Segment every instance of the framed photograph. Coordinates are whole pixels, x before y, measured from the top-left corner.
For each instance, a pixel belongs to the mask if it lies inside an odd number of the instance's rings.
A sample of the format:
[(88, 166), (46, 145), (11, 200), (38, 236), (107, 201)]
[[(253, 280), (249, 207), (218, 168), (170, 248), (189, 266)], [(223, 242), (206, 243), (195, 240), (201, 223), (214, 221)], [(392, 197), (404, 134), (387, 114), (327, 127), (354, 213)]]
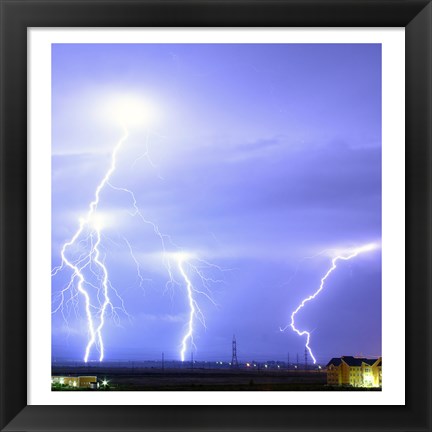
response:
[[(39, 113), (30, 120), (30, 147), (33, 142), (52, 142), (31, 161), (31, 188), (51, 192), (51, 225), (38, 205), (32, 213), (38, 227), (29, 243), (39, 245), (31, 280), (45, 280), (38, 270), (46, 267), (50, 253), (39, 247), (51, 234), (51, 293), (39, 294), (30, 307), (31, 334), (49, 334), (40, 316), (51, 316), (51, 345), (29, 335), (47, 356), (33, 354), (30, 344), (31, 369), (42, 371), (51, 360), (53, 398), (86, 397), (92, 404), (96, 396), (80, 392), (93, 386), (100, 391), (146, 391), (141, 403), (169, 402), (169, 391), (191, 391), (194, 403), (215, 403), (222, 392), (247, 390), (248, 403), (268, 403), (270, 391), (291, 391), (286, 398), (311, 402), (311, 391), (330, 391), (336, 404), (352, 399), (378, 403), (396, 401), (398, 389), (403, 394), (399, 371), (396, 389), (387, 384), (382, 394), (370, 394), (382, 390), (381, 320), (381, 284), (392, 287), (391, 321), (403, 314), (403, 289), (388, 280), (387, 260), (381, 272), (382, 221), (393, 230), (404, 230), (404, 218), (387, 220), (388, 209), (381, 206), (390, 176), (403, 190), (403, 109), (388, 109), (388, 87), (392, 88), (390, 107), (404, 96), (403, 49), (390, 65), (385, 54), (403, 47), (403, 30), (345, 32), (346, 43), (338, 44), (338, 32), (267, 29), (262, 31), (147, 29), (104, 31), (30, 29), (30, 111)], [(32, 371), (39, 379), (32, 384), (38, 402), (47, 377)], [(404, 215), (403, 199), (390, 205), (394, 214)], [(382, 161), (390, 148), (393, 174)], [(205, 401), (196, 392), (218, 391)], [(48, 124), (51, 116), (52, 139), (40, 126)], [(403, 261), (403, 253), (391, 255), (392, 264)], [(389, 291), (383, 290), (384, 305), (390, 304)], [(236, 396), (223, 394), (223, 400), (235, 402)], [(51, 108), (47, 102), (46, 88), (51, 88)], [(32, 195), (38, 203), (46, 200), (36, 192)], [(93, 37), (105, 39), (106, 43), (93, 43)], [(387, 115), (381, 120), (381, 104)], [(163, 391), (159, 397), (148, 392)]]
[(1, 309), (0, 430), (335, 430), (431, 430), (430, 231), (431, 99), (431, 6), (429, 1), (264, 2), (42, 1), (21, 2), (1, 0), (1, 62)]

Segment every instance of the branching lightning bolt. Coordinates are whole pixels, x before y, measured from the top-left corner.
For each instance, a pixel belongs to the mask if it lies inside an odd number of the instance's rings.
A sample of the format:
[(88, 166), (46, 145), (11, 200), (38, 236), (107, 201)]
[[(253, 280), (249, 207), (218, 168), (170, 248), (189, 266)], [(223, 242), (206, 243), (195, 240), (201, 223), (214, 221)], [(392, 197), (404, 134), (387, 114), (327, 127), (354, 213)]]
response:
[[(157, 224), (145, 218), (138, 206), (134, 192), (124, 187), (114, 185), (111, 179), (117, 165), (117, 156), (129, 136), (129, 130), (124, 126), (124, 132), (111, 154), (111, 164), (105, 175), (96, 188), (93, 201), (89, 204), (89, 209), (85, 218), (80, 219), (78, 229), (69, 241), (64, 243), (61, 250), (61, 264), (52, 270), (52, 278), (66, 268), (71, 270), (72, 274), (66, 286), (57, 295), (58, 304), (53, 310), (53, 314), (60, 311), (67, 326), (68, 322), (65, 312), (65, 308), (70, 302), (74, 308), (75, 313), (79, 295), (83, 296), (88, 334), (88, 341), (85, 349), (84, 362), (88, 362), (93, 348), (99, 352), (99, 361), (103, 361), (105, 352), (105, 346), (103, 338), (103, 330), (107, 316), (107, 310), (111, 310), (114, 318), (118, 317), (117, 310), (121, 311), (130, 318), (125, 308), (123, 300), (110, 281), (102, 245), (102, 226), (97, 219), (97, 212), (102, 190), (108, 187), (115, 191), (130, 195), (132, 208), (129, 214), (140, 218), (142, 222), (151, 226), (155, 234), (160, 240), (163, 253), (163, 262), (168, 274), (167, 289), (174, 285), (184, 285), (175, 280), (171, 264), (170, 257), (167, 248), (168, 244), (177, 250), (181, 249), (172, 241), (170, 236), (161, 232)], [(203, 296), (216, 305), (212, 298), (209, 285), (223, 281), (210, 278), (205, 275), (205, 268), (215, 267), (219, 270), (225, 271), (219, 267), (204, 260), (193, 258), (198, 264), (192, 264), (192, 256), (181, 251), (174, 253), (177, 263), (178, 270), (185, 283), (189, 309), (187, 330), (182, 340), (180, 356), (183, 362), (189, 340), (193, 348), (195, 345), (193, 339), (194, 323), (197, 318), (206, 329), (205, 317), (199, 305), (197, 298)], [(135, 255), (131, 244), (126, 237), (122, 236), (124, 242), (135, 265), (140, 288), (144, 281), (139, 262)], [(148, 145), (145, 141), (145, 153), (136, 160), (134, 164), (140, 159), (145, 157), (152, 167), (156, 167), (149, 158)], [(193, 283), (189, 274), (195, 274), (200, 280), (204, 290), (197, 288)], [(90, 289), (96, 290), (97, 306), (91, 302)], [(109, 293), (120, 302), (120, 307), (115, 307)], [(74, 259), (70, 257), (77, 248), (80, 252), (79, 256)], [(91, 281), (90, 277), (96, 278), (96, 282)]]
[[(126, 192), (131, 196), (133, 205), (133, 216), (137, 215), (146, 223), (151, 225), (161, 240), (164, 249), (167, 236), (161, 234), (156, 224), (145, 219), (139, 209), (133, 192), (127, 189), (114, 186), (109, 182), (116, 169), (117, 156), (129, 135), (128, 129), (124, 128), (124, 133), (112, 152), (110, 167), (96, 189), (94, 198), (90, 205), (86, 217), (80, 220), (79, 228), (71, 239), (63, 245), (61, 252), (61, 265), (53, 269), (51, 276), (55, 276), (66, 267), (72, 269), (72, 275), (68, 284), (60, 293), (59, 305), (54, 309), (53, 313), (61, 311), (66, 322), (68, 322), (64, 314), (65, 300), (65, 294), (71, 290), (70, 301), (75, 300), (77, 296), (71, 291), (77, 278), (77, 290), (84, 298), (89, 340), (85, 349), (84, 362), (88, 361), (92, 347), (95, 345), (100, 354), (99, 361), (104, 359), (104, 344), (102, 334), (108, 307), (116, 316), (116, 310), (120, 309), (128, 316), (123, 301), (110, 282), (108, 270), (101, 257), (101, 236), (102, 228), (97, 219), (97, 210), (100, 200), (101, 191), (108, 186), (115, 190)], [(90, 240), (90, 245), (86, 252), (76, 260), (69, 259), (67, 251), (72, 247), (88, 246)], [(96, 310), (96, 314), (91, 311), (96, 307), (92, 304), (86, 284), (98, 290), (97, 297), (99, 298), (102, 290), (102, 297)], [(141, 274), (139, 264), (133, 253), (130, 243), (124, 239), (137, 268), (137, 273), (141, 286), (144, 279)], [(84, 277), (84, 269), (88, 269), (101, 282), (99, 288)], [(112, 304), (109, 294), (112, 290), (121, 303), (121, 308), (116, 307)], [(170, 265), (167, 260), (166, 266), (172, 281)], [(100, 275), (93, 270), (93, 265), (99, 270)], [(95, 314), (98, 318), (99, 323), (95, 324)], [(83, 234), (88, 232), (87, 236), (82, 240)]]
[(374, 244), (368, 244), (350, 251), (342, 255), (338, 255), (332, 259), (332, 264), (326, 273), (321, 279), (319, 288), (311, 295), (304, 299), (295, 310), (291, 313), (291, 320), (289, 324), (283, 328), (280, 328), (280, 331), (285, 331), (289, 327), (300, 336), (306, 335), (306, 342), (305, 346), (307, 349), (312, 359), (314, 364), (316, 364), (316, 359), (309, 345), (310, 341), (311, 332), (305, 330), (301, 331), (295, 327), (295, 317), (298, 312), (306, 305), (306, 303), (316, 298), (317, 295), (324, 289), (325, 283), (327, 279), (330, 275), (337, 267), (337, 262), (341, 260), (346, 261), (351, 259), (362, 253), (370, 251), (378, 247)]
[(193, 296), (193, 287), (192, 283), (184, 270), (183, 265), (183, 261), (179, 258), (178, 263), (179, 271), (185, 280), (188, 297), (189, 309), (190, 307), (189, 319), (187, 331), (183, 338), (182, 343), (181, 354), (180, 352), (181, 361), (185, 361), (185, 354), (187, 347), (187, 342), (190, 338), (192, 346), (194, 346), (193, 335), (193, 329), (194, 319), (197, 310), (199, 310)]
[[(68, 284), (60, 293), (60, 301), (58, 307), (54, 309), (53, 314), (61, 310), (65, 322), (64, 307), (64, 296), (67, 291), (71, 289), (71, 300), (77, 296), (72, 293), (72, 288), (76, 279), (78, 279), (77, 290), (84, 298), (89, 339), (85, 350), (84, 361), (88, 361), (91, 350), (94, 345), (99, 352), (99, 362), (104, 359), (104, 344), (102, 334), (102, 330), (105, 324), (106, 312), (109, 306), (114, 315), (116, 310), (109, 296), (109, 291), (112, 286), (109, 280), (109, 275), (107, 267), (101, 257), (101, 235), (102, 227), (96, 217), (101, 192), (108, 183), (116, 168), (117, 155), (127, 139), (129, 134), (128, 130), (124, 127), (124, 133), (112, 151), (110, 167), (101, 181), (96, 188), (94, 198), (89, 205), (89, 209), (85, 218), (80, 219), (79, 228), (70, 240), (64, 244), (61, 250), (61, 265), (53, 269), (52, 278), (66, 267), (72, 269), (72, 275)], [(81, 254), (77, 260), (69, 258), (67, 252), (74, 246), (78, 247), (87, 246), (89, 241), (89, 247), (86, 253)], [(85, 285), (90, 285), (98, 290), (99, 308), (92, 305), (89, 293)], [(96, 286), (86, 279), (83, 272), (87, 267), (98, 280), (100, 285)], [(96, 324), (94, 315), (98, 317), (100, 323)], [(103, 297), (102, 302), (99, 298), (101, 290)], [(83, 240), (80, 238), (88, 231)], [(96, 307), (96, 314), (91, 312)], [(123, 312), (127, 314), (126, 310), (122, 307)], [(93, 263), (98, 271), (93, 269)]]
[[(181, 342), (180, 358), (182, 362), (185, 360), (185, 356), (188, 346), (189, 341), (192, 349), (196, 348), (194, 341), (194, 323), (197, 318), (206, 329), (206, 324), (205, 317), (197, 301), (197, 296), (203, 296), (214, 305), (217, 306), (212, 297), (209, 284), (224, 282), (221, 280), (216, 280), (205, 276), (205, 275), (200, 266), (203, 265), (207, 267), (214, 267), (221, 271), (225, 271), (221, 268), (204, 260), (195, 259), (199, 264), (197, 265), (193, 264), (190, 256), (186, 253), (180, 252), (175, 255), (179, 272), (185, 282), (189, 309), (187, 328)], [(188, 273), (195, 274), (199, 278), (204, 289), (204, 290), (198, 289), (193, 283)]]

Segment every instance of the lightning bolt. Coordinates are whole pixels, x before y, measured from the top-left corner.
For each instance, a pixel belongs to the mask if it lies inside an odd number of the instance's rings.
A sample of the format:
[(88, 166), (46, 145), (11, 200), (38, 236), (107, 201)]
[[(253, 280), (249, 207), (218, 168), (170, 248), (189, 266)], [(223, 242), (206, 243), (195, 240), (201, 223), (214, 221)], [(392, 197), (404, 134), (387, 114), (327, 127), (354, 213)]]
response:
[[(84, 298), (85, 310), (89, 337), (84, 356), (84, 362), (88, 362), (92, 348), (95, 347), (99, 353), (99, 361), (103, 361), (105, 348), (102, 333), (106, 320), (107, 309), (111, 310), (115, 317), (119, 309), (129, 316), (122, 299), (109, 280), (109, 273), (101, 254), (102, 226), (97, 217), (97, 213), (101, 192), (107, 187), (129, 194), (132, 200), (133, 210), (130, 214), (141, 218), (143, 222), (152, 226), (154, 231), (160, 239), (164, 250), (166, 241), (168, 237), (161, 233), (156, 224), (144, 218), (138, 207), (134, 193), (128, 189), (114, 186), (110, 181), (117, 166), (117, 156), (129, 136), (129, 131), (123, 126), (123, 134), (111, 154), (111, 163), (103, 178), (96, 188), (94, 198), (89, 205), (89, 209), (85, 218), (80, 219), (79, 227), (71, 239), (63, 244), (61, 251), (61, 265), (54, 268), (52, 272), (52, 278), (67, 267), (72, 271), (72, 275), (66, 287), (60, 293), (59, 304), (52, 313), (61, 312), (66, 323), (67, 321), (64, 311), (66, 304), (71, 301), (75, 302), (78, 292)], [(137, 273), (141, 287), (144, 280), (141, 274), (139, 264), (133, 253), (130, 243), (124, 238), (137, 269)], [(97, 289), (97, 297), (99, 305), (92, 304), (90, 293), (86, 286)], [(84, 249), (83, 253), (75, 260), (68, 256), (74, 251), (72, 249)], [(116, 308), (110, 298), (110, 290), (120, 300), (121, 306)], [(86, 275), (86, 269), (97, 279), (98, 285), (94, 285)], [(172, 281), (172, 276), (169, 262), (165, 262), (169, 277)], [(70, 297), (66, 302), (65, 295), (70, 290)], [(72, 291), (76, 283), (77, 294)]]
[(193, 285), (185, 271), (183, 265), (183, 260), (179, 258), (178, 263), (179, 270), (185, 281), (186, 285), (188, 299), (190, 311), (189, 316), (189, 320), (186, 334), (184, 336), (182, 342), (182, 346), (180, 356), (182, 363), (185, 359), (185, 354), (187, 347), (187, 342), (190, 338), (193, 347), (195, 345), (193, 339), (193, 329), (194, 319), (197, 311), (201, 310), (197, 306), (196, 302), (193, 296)]
[(316, 359), (309, 345), (310, 341), (311, 332), (305, 330), (301, 331), (295, 327), (295, 317), (298, 312), (306, 305), (306, 303), (316, 298), (319, 293), (324, 289), (325, 283), (327, 279), (330, 275), (337, 267), (337, 261), (347, 261), (357, 256), (361, 253), (368, 252), (374, 250), (377, 246), (374, 244), (368, 244), (350, 251), (345, 254), (339, 255), (333, 258), (331, 262), (331, 266), (325, 274), (321, 279), (319, 287), (314, 293), (303, 300), (296, 309), (292, 312), (291, 316), (291, 320), (289, 324), (283, 328), (279, 328), (282, 333), (289, 327), (300, 336), (306, 335), (306, 342), (305, 346), (307, 349), (312, 359), (314, 364), (316, 364)]
[[(166, 289), (176, 285), (181, 286), (174, 276), (167, 248), (168, 244), (178, 250), (173, 254), (176, 258), (178, 270), (185, 283), (189, 310), (189, 317), (187, 330), (182, 340), (180, 356), (183, 362), (189, 340), (193, 348), (196, 348), (193, 340), (194, 326), (195, 320), (199, 320), (206, 329), (205, 317), (199, 305), (197, 298), (203, 296), (216, 305), (211, 296), (209, 284), (223, 282), (205, 276), (205, 268), (214, 267), (222, 271), (226, 271), (215, 265), (193, 257), (194, 262), (199, 264), (192, 264), (192, 255), (179, 251), (180, 247), (173, 242), (170, 236), (161, 232), (157, 224), (145, 218), (139, 207), (134, 192), (124, 187), (113, 185), (112, 176), (117, 166), (117, 155), (124, 145), (129, 135), (128, 129), (124, 126), (122, 136), (111, 153), (111, 163), (105, 175), (96, 188), (94, 198), (90, 203), (87, 215), (79, 220), (79, 227), (71, 239), (63, 244), (61, 251), (61, 265), (52, 269), (52, 278), (65, 269), (70, 269), (72, 274), (67, 285), (56, 296), (55, 300), (59, 303), (52, 313), (61, 312), (64, 320), (68, 326), (65, 309), (70, 302), (76, 311), (79, 295), (83, 296), (88, 334), (88, 341), (85, 349), (84, 362), (88, 362), (94, 347), (99, 353), (99, 361), (103, 361), (105, 353), (105, 346), (103, 336), (103, 330), (107, 316), (107, 311), (111, 310), (114, 318), (118, 318), (117, 309), (130, 317), (125, 308), (123, 300), (111, 283), (103, 252), (102, 239), (103, 226), (98, 218), (97, 212), (101, 193), (107, 187), (115, 191), (129, 195), (131, 202), (130, 216), (139, 218), (145, 224), (150, 225), (154, 233), (160, 240), (163, 253), (163, 262), (168, 274)], [(123, 240), (136, 267), (137, 277), (141, 289), (144, 281), (139, 262), (128, 239), (122, 236)], [(156, 167), (149, 158), (148, 143), (146, 138), (144, 155), (135, 160), (134, 165), (140, 158), (146, 158), (152, 167)], [(193, 284), (190, 275), (195, 275), (200, 279), (203, 289), (199, 289)], [(91, 302), (91, 289), (96, 290), (97, 305)], [(113, 296), (120, 302), (120, 306), (113, 306)], [(72, 258), (73, 254), (77, 254), (77, 249), (80, 255), (76, 258)]]
[[(84, 297), (89, 339), (85, 351), (84, 362), (88, 361), (91, 349), (95, 344), (99, 354), (99, 362), (104, 359), (104, 346), (102, 332), (105, 321), (105, 315), (109, 306), (114, 314), (115, 309), (109, 296), (109, 274), (104, 262), (101, 258), (101, 235), (102, 227), (96, 217), (101, 193), (109, 181), (116, 168), (117, 155), (129, 136), (128, 130), (124, 127), (123, 134), (111, 153), (111, 164), (105, 175), (96, 188), (94, 198), (89, 205), (89, 209), (85, 218), (80, 219), (79, 228), (70, 240), (65, 242), (61, 250), (61, 265), (53, 269), (52, 278), (65, 268), (69, 268), (73, 272), (68, 285), (61, 292), (59, 305), (52, 313), (62, 310), (64, 320), (64, 296), (67, 291), (72, 289), (74, 282), (78, 278), (77, 291)], [(80, 248), (88, 246), (88, 251), (81, 254), (78, 259), (74, 260), (68, 256), (68, 251), (74, 247)], [(91, 298), (86, 285), (96, 287), (99, 301), (99, 307), (92, 305)], [(86, 279), (84, 271), (87, 267), (98, 280), (99, 286), (94, 285)], [(103, 300), (99, 299), (102, 290)], [(71, 294), (71, 299), (75, 299), (75, 295)], [(91, 312), (96, 307), (96, 314)], [(97, 270), (93, 269), (94, 264)], [(94, 322), (98, 320), (98, 325)]]
[[(178, 270), (185, 282), (189, 310), (188, 319), (186, 330), (181, 342), (180, 358), (183, 363), (185, 356), (189, 341), (192, 349), (196, 349), (194, 341), (194, 325), (197, 318), (205, 328), (207, 328), (204, 314), (197, 300), (198, 297), (203, 296), (215, 306), (218, 306), (212, 297), (209, 284), (223, 283), (223, 280), (218, 280), (205, 276), (202, 266), (207, 267), (214, 267), (221, 271), (227, 271), (220, 267), (203, 260), (194, 258), (199, 264), (193, 264), (191, 255), (184, 252), (175, 253), (175, 258), (177, 262)], [(190, 274), (195, 274), (201, 282), (203, 289), (198, 289), (192, 282)]]

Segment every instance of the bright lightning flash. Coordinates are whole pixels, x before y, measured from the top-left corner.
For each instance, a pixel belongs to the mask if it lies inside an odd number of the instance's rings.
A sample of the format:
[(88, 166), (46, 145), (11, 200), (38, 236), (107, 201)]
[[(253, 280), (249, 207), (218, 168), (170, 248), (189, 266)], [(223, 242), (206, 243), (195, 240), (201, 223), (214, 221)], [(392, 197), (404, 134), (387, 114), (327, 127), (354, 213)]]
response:
[[(71, 239), (63, 244), (61, 251), (61, 265), (52, 269), (52, 278), (67, 267), (73, 272), (66, 287), (57, 294), (58, 305), (54, 308), (53, 313), (60, 312), (68, 325), (65, 309), (70, 302), (75, 309), (77, 305), (79, 294), (84, 298), (88, 338), (83, 361), (88, 363), (93, 347), (99, 352), (99, 361), (103, 361), (105, 348), (102, 334), (107, 316), (107, 311), (111, 310), (114, 319), (118, 319), (117, 311), (121, 311), (130, 318), (124, 306), (123, 300), (110, 281), (102, 245), (102, 233), (107, 221), (98, 210), (101, 192), (107, 187), (119, 192), (128, 194), (131, 200), (131, 216), (138, 216), (142, 222), (151, 226), (155, 234), (160, 240), (164, 258), (163, 263), (170, 277), (165, 287), (181, 284), (175, 280), (171, 267), (170, 258), (166, 250), (167, 242), (178, 250), (173, 255), (181, 277), (185, 281), (189, 310), (188, 328), (182, 340), (180, 357), (183, 362), (189, 340), (193, 348), (195, 346), (193, 341), (194, 323), (197, 318), (206, 327), (204, 315), (196, 299), (203, 296), (216, 305), (211, 296), (209, 284), (223, 282), (205, 276), (205, 270), (214, 267), (222, 271), (220, 267), (186, 253), (178, 251), (179, 247), (173, 243), (170, 236), (163, 234), (155, 223), (145, 218), (138, 206), (135, 194), (127, 188), (116, 186), (110, 181), (116, 169), (118, 154), (124, 145), (129, 135), (128, 127), (138, 124), (143, 124), (143, 113), (144, 107), (138, 99), (122, 98), (108, 110), (111, 116), (123, 124), (124, 133), (112, 151), (110, 167), (96, 188), (93, 201), (89, 205), (87, 215), (79, 220), (79, 227)], [(140, 288), (144, 281), (139, 263), (128, 239), (122, 237), (135, 265)], [(192, 275), (198, 278), (203, 289), (198, 289), (191, 280)], [(149, 156), (146, 143), (146, 153), (138, 159), (145, 157), (154, 168)], [(91, 293), (96, 290), (96, 305), (91, 299)], [(113, 306), (113, 297), (120, 301), (120, 306)]]
[[(189, 307), (189, 314), (187, 328), (186, 332), (183, 337), (181, 344), (180, 356), (182, 363), (185, 359), (185, 356), (189, 342), (192, 349), (196, 348), (193, 337), (194, 333), (194, 324), (197, 318), (200, 322), (206, 329), (206, 324), (205, 317), (197, 301), (197, 296), (203, 296), (214, 305), (217, 306), (211, 295), (209, 284), (219, 283), (223, 281), (209, 278), (203, 273), (202, 266), (209, 267), (216, 267), (218, 270), (223, 271), (220, 267), (203, 260), (196, 259), (193, 255), (183, 252), (178, 252), (174, 254), (174, 258), (177, 263), (178, 269), (185, 282), (187, 294), (187, 298)], [(204, 290), (198, 289), (192, 282), (190, 274), (195, 274), (199, 279)], [(192, 260), (197, 261), (199, 264), (193, 264)]]
[[(81, 218), (78, 230), (70, 240), (64, 244), (61, 250), (61, 265), (53, 269), (52, 277), (65, 267), (71, 268), (72, 275), (67, 286), (60, 293), (60, 303), (53, 313), (61, 310), (64, 318), (65, 295), (67, 291), (71, 291), (72, 301), (76, 296), (73, 292), (74, 283), (78, 279), (77, 290), (84, 298), (89, 338), (85, 351), (84, 362), (88, 361), (91, 349), (95, 344), (99, 354), (99, 362), (104, 359), (104, 345), (102, 335), (102, 330), (104, 326), (106, 312), (109, 307), (115, 315), (116, 310), (109, 296), (111, 285), (107, 268), (101, 255), (101, 234), (103, 226), (103, 220), (97, 212), (101, 192), (108, 183), (116, 168), (117, 155), (128, 137), (128, 131), (124, 128), (124, 133), (112, 152), (110, 167), (96, 189), (93, 201), (90, 203), (88, 212), (85, 218)], [(94, 287), (97, 291), (98, 305), (92, 304), (89, 289)], [(93, 284), (85, 272), (86, 268), (96, 279), (97, 285)], [(77, 249), (80, 253), (77, 259), (72, 258), (73, 254)], [(120, 299), (122, 305), (124, 304), (115, 289), (115, 293)], [(127, 313), (122, 306), (122, 311)]]
[[(134, 194), (130, 190), (113, 186), (110, 180), (116, 169), (118, 154), (123, 147), (129, 135), (128, 127), (142, 125), (148, 116), (149, 110), (139, 99), (128, 96), (124, 96), (115, 98), (115, 103), (107, 104), (106, 109), (107, 117), (123, 125), (123, 134), (111, 153), (111, 164), (105, 175), (96, 188), (93, 201), (89, 204), (89, 209), (86, 216), (80, 219), (78, 229), (70, 240), (64, 243), (61, 252), (61, 265), (52, 269), (52, 278), (67, 267), (72, 271), (72, 275), (67, 285), (58, 295), (58, 306), (54, 308), (53, 314), (60, 311), (66, 323), (65, 307), (70, 303), (76, 307), (78, 302), (77, 298), (80, 293), (85, 300), (85, 312), (89, 337), (84, 356), (84, 362), (88, 362), (91, 351), (94, 346), (99, 353), (99, 362), (104, 359), (104, 344), (102, 333), (106, 318), (107, 311), (111, 310), (113, 317), (118, 320), (118, 309), (129, 317), (124, 307), (123, 300), (109, 280), (109, 274), (105, 261), (106, 254), (102, 253), (103, 248), (101, 244), (104, 225), (104, 219), (98, 211), (101, 193), (107, 186), (115, 190), (125, 192), (131, 196), (134, 208), (132, 216), (138, 215), (144, 222), (150, 224), (161, 240), (164, 249), (166, 239), (155, 224), (145, 219), (138, 208)], [(131, 255), (137, 267), (138, 277), (142, 284), (143, 279), (140, 272), (139, 265), (133, 253), (130, 243), (125, 239)], [(110, 293), (120, 301), (120, 306), (114, 306)], [(91, 299), (91, 290), (96, 290), (96, 305)], [(167, 268), (170, 274), (169, 262)]]
[(304, 299), (296, 309), (292, 312), (291, 316), (291, 320), (289, 324), (285, 327), (280, 329), (281, 332), (285, 331), (289, 327), (300, 336), (306, 335), (306, 343), (305, 345), (312, 359), (314, 364), (316, 364), (316, 359), (309, 345), (311, 333), (305, 330), (301, 331), (295, 327), (295, 317), (298, 312), (304, 307), (306, 303), (312, 300), (324, 289), (325, 283), (327, 279), (330, 275), (337, 267), (337, 261), (346, 261), (351, 259), (359, 255), (359, 254), (371, 251), (379, 247), (375, 244), (371, 243), (347, 252), (343, 254), (338, 255), (332, 259), (332, 264), (326, 273), (321, 279), (320, 285), (318, 289), (311, 295)]
[(105, 101), (99, 108), (105, 121), (107, 119), (128, 128), (135, 128), (146, 127), (155, 123), (157, 116), (157, 110), (154, 104), (150, 105), (142, 96), (131, 93), (110, 94)]

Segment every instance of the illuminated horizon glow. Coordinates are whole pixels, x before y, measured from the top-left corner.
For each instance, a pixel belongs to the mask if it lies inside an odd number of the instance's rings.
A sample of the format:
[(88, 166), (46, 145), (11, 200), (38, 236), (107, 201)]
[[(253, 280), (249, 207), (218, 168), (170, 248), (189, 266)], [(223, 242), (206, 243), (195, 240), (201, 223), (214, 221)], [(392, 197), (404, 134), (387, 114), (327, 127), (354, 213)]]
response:
[(314, 364), (316, 364), (316, 359), (309, 344), (310, 340), (311, 333), (305, 330), (301, 331), (295, 327), (295, 315), (304, 307), (306, 303), (316, 298), (316, 297), (324, 288), (325, 282), (330, 275), (337, 267), (336, 263), (340, 260), (347, 261), (357, 256), (361, 253), (368, 252), (376, 249), (379, 247), (374, 243), (370, 243), (353, 250), (347, 255), (340, 254), (332, 258), (332, 264), (326, 273), (321, 279), (319, 288), (311, 295), (302, 300), (298, 307), (293, 311), (290, 318), (291, 320), (289, 324), (283, 328), (281, 326), (280, 331), (283, 332), (289, 327), (300, 336), (306, 335), (306, 342), (305, 346), (309, 353), (312, 359)]

